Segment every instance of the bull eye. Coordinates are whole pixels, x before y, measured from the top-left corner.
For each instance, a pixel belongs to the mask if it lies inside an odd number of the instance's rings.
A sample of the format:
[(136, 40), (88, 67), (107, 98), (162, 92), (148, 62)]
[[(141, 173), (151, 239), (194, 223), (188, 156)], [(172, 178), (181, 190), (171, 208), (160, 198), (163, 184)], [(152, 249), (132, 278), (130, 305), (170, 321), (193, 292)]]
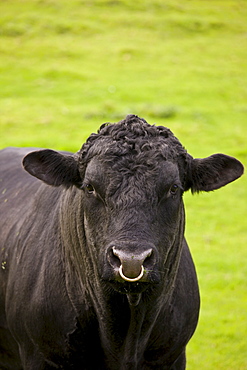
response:
[(173, 184), (170, 189), (170, 192), (172, 196), (175, 196), (179, 188), (180, 187), (176, 184)]
[(94, 188), (91, 184), (87, 184), (86, 187), (87, 192), (90, 194), (92, 194), (94, 192)]

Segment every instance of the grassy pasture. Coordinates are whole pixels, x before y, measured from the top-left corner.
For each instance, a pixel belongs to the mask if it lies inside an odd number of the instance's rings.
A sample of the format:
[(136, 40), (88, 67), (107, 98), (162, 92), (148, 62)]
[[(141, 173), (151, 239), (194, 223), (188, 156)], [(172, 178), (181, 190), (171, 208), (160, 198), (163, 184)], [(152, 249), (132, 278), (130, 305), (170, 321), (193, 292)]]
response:
[[(77, 151), (91, 132), (96, 130), (101, 123), (108, 121), (115, 122), (129, 113), (135, 113), (153, 123), (169, 127), (194, 157), (204, 157), (216, 152), (222, 152), (236, 157), (247, 165), (247, 67), (247, 3), (243, 0), (134, 0), (1, 0), (0, 6), (0, 146), (37, 146)], [(186, 235), (196, 264), (201, 289), (202, 303), (200, 322), (196, 333), (188, 347), (188, 369), (247, 370), (247, 299), (246, 228), (247, 179), (243, 178), (215, 192), (192, 196), (188, 194), (184, 195), (187, 214), (187, 224)]]

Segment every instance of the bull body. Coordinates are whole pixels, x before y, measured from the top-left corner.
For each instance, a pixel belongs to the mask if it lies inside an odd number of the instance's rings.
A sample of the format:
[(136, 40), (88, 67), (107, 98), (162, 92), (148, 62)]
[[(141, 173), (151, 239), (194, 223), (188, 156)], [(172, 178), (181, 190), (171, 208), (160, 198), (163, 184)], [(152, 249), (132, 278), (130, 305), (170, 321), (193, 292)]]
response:
[(98, 134), (92, 134), (79, 152), (74, 155), (47, 150), (15, 149), (11, 148), (3, 150), (0, 155), (0, 202), (1, 206), (0, 251), (0, 369), (81, 369), (185, 369), (185, 348), (196, 327), (199, 313), (199, 293), (194, 265), (184, 235), (184, 214), (182, 193), (190, 188), (194, 191), (215, 190), (242, 175), (243, 167), (236, 159), (220, 154), (203, 159), (193, 159), (168, 129), (148, 125), (144, 120), (134, 116), (127, 116), (125, 120), (113, 125), (103, 126)]

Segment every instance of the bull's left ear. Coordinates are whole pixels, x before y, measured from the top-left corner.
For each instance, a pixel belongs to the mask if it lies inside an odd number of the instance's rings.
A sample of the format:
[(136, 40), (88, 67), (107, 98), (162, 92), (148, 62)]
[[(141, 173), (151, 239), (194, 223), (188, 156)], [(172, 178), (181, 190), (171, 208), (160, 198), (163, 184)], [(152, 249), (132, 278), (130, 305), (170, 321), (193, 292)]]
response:
[(192, 192), (206, 191), (210, 191), (215, 190), (235, 180), (241, 176), (244, 172), (244, 168), (240, 161), (232, 157), (222, 154), (214, 154), (209, 157), (201, 159), (192, 159), (187, 183), (186, 190), (190, 188)]
[(78, 164), (74, 156), (60, 153), (49, 149), (45, 149), (29, 153), (24, 157), (23, 162), (24, 169), (32, 175), (50, 185), (54, 186), (58, 186), (62, 185), (66, 187), (69, 187), (73, 185), (77, 186), (81, 186), (81, 180), (78, 168)]

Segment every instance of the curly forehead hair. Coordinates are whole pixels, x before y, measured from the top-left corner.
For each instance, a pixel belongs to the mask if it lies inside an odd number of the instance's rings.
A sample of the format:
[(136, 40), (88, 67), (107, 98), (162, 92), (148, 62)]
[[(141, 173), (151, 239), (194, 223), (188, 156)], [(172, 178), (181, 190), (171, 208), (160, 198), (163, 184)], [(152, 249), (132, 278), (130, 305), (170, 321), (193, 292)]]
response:
[(91, 134), (79, 152), (80, 158), (82, 161), (86, 161), (96, 155), (116, 156), (137, 155), (152, 150), (161, 155), (165, 159), (175, 159), (179, 156), (185, 156), (187, 152), (186, 151), (179, 141), (168, 128), (161, 126), (156, 126), (148, 124), (144, 119), (134, 115), (129, 115), (123, 120), (114, 124), (106, 123), (101, 126), (97, 134)]

